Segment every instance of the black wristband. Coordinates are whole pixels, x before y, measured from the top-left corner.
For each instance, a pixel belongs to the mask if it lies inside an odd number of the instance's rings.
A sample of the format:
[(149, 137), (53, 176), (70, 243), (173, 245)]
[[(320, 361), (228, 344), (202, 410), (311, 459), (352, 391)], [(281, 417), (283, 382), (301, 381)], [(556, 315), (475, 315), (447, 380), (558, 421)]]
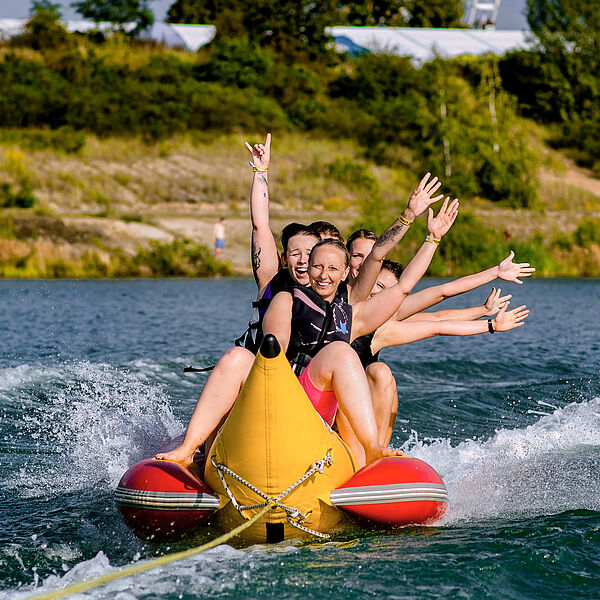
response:
[(494, 334), (495, 332), (492, 322), (492, 319), (488, 319), (487, 321), (488, 325), (488, 330), (490, 334)]

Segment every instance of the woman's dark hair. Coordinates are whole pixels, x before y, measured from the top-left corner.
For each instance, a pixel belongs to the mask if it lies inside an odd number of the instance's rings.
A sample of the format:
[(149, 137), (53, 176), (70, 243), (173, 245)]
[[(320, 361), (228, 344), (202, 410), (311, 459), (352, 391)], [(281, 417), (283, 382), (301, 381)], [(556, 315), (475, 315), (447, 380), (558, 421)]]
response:
[(343, 237), (340, 232), (338, 228), (331, 223), (326, 221), (316, 221), (308, 225), (315, 230), (320, 238), (331, 238), (339, 240), (343, 242)]
[(365, 228), (360, 228), (352, 233), (349, 237), (346, 243), (346, 246), (349, 252), (352, 252), (352, 243), (357, 239), (361, 239), (361, 238), (373, 240), (378, 240), (378, 235), (373, 230)]
[(315, 250), (318, 248), (324, 246), (332, 246), (342, 251), (344, 255), (345, 259), (345, 267), (348, 267), (350, 262), (350, 256), (344, 244), (340, 240), (332, 238), (321, 239), (312, 249), (309, 258), (309, 264), (310, 266)]
[(385, 269), (389, 271), (399, 280), (402, 274), (404, 269), (403, 265), (397, 262), (388, 259), (384, 259), (382, 263), (381, 269)]
[(296, 235), (309, 235), (318, 238), (320, 237), (316, 230), (313, 229), (312, 226), (307, 226), (296, 222), (292, 222), (284, 227), (281, 233), (281, 242), (284, 254), (286, 253), (288, 244), (290, 238)]

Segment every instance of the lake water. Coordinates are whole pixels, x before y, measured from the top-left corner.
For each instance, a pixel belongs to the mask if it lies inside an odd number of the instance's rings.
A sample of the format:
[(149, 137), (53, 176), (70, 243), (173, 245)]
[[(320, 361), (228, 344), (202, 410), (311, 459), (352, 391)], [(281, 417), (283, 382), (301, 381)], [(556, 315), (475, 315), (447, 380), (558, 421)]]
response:
[[(241, 549), (222, 546), (196, 557), (111, 583), (75, 597), (132, 599), (221, 598), (552, 599), (600, 597), (600, 280), (534, 280), (502, 287), (533, 310), (525, 326), (509, 333), (461, 338), (438, 338), (383, 351), (398, 381), (400, 409), (392, 444), (432, 464), (444, 478), (450, 493), (450, 508), (443, 521), (434, 527), (354, 533), (329, 542), (290, 543)], [(154, 281), (0, 281), (0, 599), (23, 598), (181, 548), (138, 541), (121, 522), (112, 495), (122, 473), (184, 427), (206, 376), (181, 373), (184, 365), (212, 365), (246, 325), (254, 283), (246, 280), (164, 280)], [(482, 304), (490, 286), (442, 304), (451, 307)]]

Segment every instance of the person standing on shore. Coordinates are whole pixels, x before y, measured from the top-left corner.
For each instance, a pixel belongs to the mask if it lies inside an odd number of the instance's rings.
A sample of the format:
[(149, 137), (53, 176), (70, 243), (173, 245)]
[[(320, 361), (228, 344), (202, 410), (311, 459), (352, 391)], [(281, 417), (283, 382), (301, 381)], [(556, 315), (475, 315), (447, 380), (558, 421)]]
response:
[(213, 229), (212, 240), (216, 258), (221, 258), (225, 247), (225, 218), (221, 217), (218, 222), (214, 225)]

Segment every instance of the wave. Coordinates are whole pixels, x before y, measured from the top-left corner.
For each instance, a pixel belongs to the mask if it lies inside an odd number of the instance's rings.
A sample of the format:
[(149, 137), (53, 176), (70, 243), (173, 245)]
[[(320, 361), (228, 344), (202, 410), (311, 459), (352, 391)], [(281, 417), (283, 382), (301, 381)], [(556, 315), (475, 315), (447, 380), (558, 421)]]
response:
[[(440, 473), (449, 490), (450, 506), (444, 524), (458, 521), (545, 515), (580, 509), (600, 511), (600, 397), (586, 402), (574, 402), (545, 414), (526, 428), (497, 430), (494, 436), (487, 440), (469, 439), (453, 447), (448, 439), (431, 439), (421, 440), (414, 430), (402, 449), (407, 453), (426, 461)], [(554, 408), (546, 403), (537, 403), (546, 408)]]
[(77, 363), (50, 370), (39, 367), (22, 367), (3, 372), (4, 391), (0, 395), (4, 414), (6, 447), (11, 449), (15, 468), (9, 479), (2, 482), (2, 487), (17, 492), (22, 497), (44, 497), (95, 488), (112, 489), (129, 466), (152, 453), (162, 443), (183, 429), (183, 424), (174, 417), (164, 386), (148, 379), (145, 374), (99, 364)]

